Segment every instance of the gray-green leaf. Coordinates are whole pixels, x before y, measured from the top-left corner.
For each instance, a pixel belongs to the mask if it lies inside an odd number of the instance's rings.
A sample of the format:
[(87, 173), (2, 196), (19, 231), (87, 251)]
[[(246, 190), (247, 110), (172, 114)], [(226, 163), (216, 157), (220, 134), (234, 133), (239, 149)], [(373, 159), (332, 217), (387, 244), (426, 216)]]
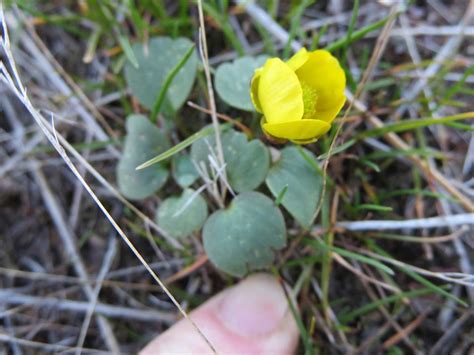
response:
[[(281, 203), (288, 211), (304, 228), (308, 228), (312, 222), (313, 217), (320, 199), (322, 187), (322, 177), (320, 171), (307, 161), (297, 147), (287, 147), (282, 150), (280, 159), (275, 165), (271, 167), (265, 182), (276, 199), (286, 186), (288, 186)], [(311, 159), (317, 164), (314, 155), (308, 150), (301, 148), (309, 159)]]
[[(173, 39), (166, 37), (154, 37), (146, 45), (136, 44), (132, 46), (133, 52), (138, 64), (138, 68), (135, 68), (131, 63), (127, 63), (125, 67), (125, 77), (132, 92), (140, 102), (144, 106), (151, 110), (154, 104), (168, 74), (176, 65), (180, 61), (192, 44), (188, 39), (184, 38)], [(163, 107), (163, 112), (168, 115), (171, 115), (181, 107), (187, 98), (192, 88), (195, 78), (198, 63), (196, 52), (194, 52), (186, 63), (180, 70), (172, 82), (166, 94), (166, 98)]]
[[(223, 132), (221, 137), (228, 180), (232, 188), (238, 192), (250, 191), (257, 188), (264, 180), (268, 171), (270, 162), (270, 157), (268, 149), (258, 140), (253, 140), (249, 142), (244, 134), (233, 130)], [(204, 163), (204, 166), (209, 170), (208, 156), (216, 155), (215, 135), (211, 135), (194, 142), (191, 148), (191, 159), (200, 166)]]
[(163, 186), (168, 176), (168, 170), (161, 164), (157, 164), (149, 168), (138, 171), (136, 169), (137, 166), (169, 148), (169, 141), (165, 135), (143, 115), (132, 115), (127, 118), (127, 133), (125, 141), (123, 154), (118, 164), (116, 173), (119, 189), (126, 198), (133, 199), (142, 199), (150, 196)]
[(263, 65), (268, 57), (268, 56), (263, 55), (256, 57), (245, 57), (239, 58), (230, 63), (226, 63), (222, 64), (217, 68), (215, 76), (215, 88), (220, 98), (229, 105), (247, 111), (253, 111), (255, 110), (251, 101), (250, 94), (250, 85), (254, 70)]
[(195, 167), (191, 160), (190, 156), (186, 154), (187, 155), (173, 155), (173, 177), (178, 185), (184, 188), (191, 186), (194, 182), (198, 179), (199, 175), (195, 168)]
[(207, 205), (203, 197), (195, 194), (194, 190), (190, 189), (186, 189), (179, 197), (172, 197), (163, 201), (159, 207), (156, 214), (156, 223), (171, 236), (175, 238), (184, 238), (192, 234), (192, 232), (200, 230), (204, 223), (208, 215)]
[(261, 269), (269, 266), (273, 262), (275, 252), (286, 246), (286, 232), (285, 223), (281, 212), (267, 196), (257, 192), (244, 192), (236, 197), (227, 209), (218, 211), (211, 215), (204, 225), (203, 232), (204, 247), (210, 260), (217, 268), (234, 276), (243, 276), (249, 271)]

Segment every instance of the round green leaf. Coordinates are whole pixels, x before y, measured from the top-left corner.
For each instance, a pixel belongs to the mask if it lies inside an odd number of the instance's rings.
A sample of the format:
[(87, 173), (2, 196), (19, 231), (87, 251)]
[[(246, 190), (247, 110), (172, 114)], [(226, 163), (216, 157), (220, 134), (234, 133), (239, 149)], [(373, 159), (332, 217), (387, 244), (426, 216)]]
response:
[[(228, 130), (221, 135), (228, 180), (231, 187), (238, 192), (250, 191), (256, 189), (264, 180), (269, 169), (270, 159), (269, 151), (261, 141), (255, 140), (248, 142), (246, 136), (242, 133), (232, 130)], [(191, 148), (191, 159), (201, 167), (204, 162), (204, 166), (209, 170), (209, 161), (208, 156), (215, 156), (217, 152), (214, 135), (211, 135), (194, 142)]]
[(163, 186), (168, 176), (168, 170), (161, 164), (157, 164), (145, 169), (137, 171), (136, 167), (146, 161), (161, 153), (169, 148), (169, 141), (165, 135), (143, 115), (132, 115), (127, 118), (127, 133), (125, 141), (123, 154), (118, 164), (116, 173), (119, 189), (124, 196), (130, 199), (142, 199), (150, 196)]
[(220, 65), (217, 69), (215, 75), (215, 88), (220, 98), (229, 105), (242, 110), (251, 111), (255, 110), (251, 101), (250, 94), (250, 85), (254, 70), (263, 65), (268, 57), (269, 56), (247, 57), (238, 58), (231, 63), (225, 63)]
[(173, 155), (173, 177), (178, 185), (184, 188), (191, 186), (194, 182), (198, 179), (199, 175), (194, 166), (189, 155)]
[(244, 192), (236, 197), (227, 209), (218, 211), (211, 215), (204, 225), (203, 232), (204, 247), (210, 260), (217, 268), (234, 276), (242, 276), (250, 271), (265, 268), (273, 262), (275, 251), (279, 250), (286, 245), (286, 234), (285, 223), (281, 212), (267, 196), (257, 192)]
[(200, 195), (196, 195), (192, 189), (187, 189), (178, 197), (172, 197), (164, 200), (157, 210), (156, 217), (157, 224), (171, 236), (175, 238), (185, 238), (201, 228), (205, 221), (208, 215), (208, 211), (206, 202)]
[[(154, 104), (167, 76), (171, 71), (183, 57), (192, 44), (192, 42), (185, 38), (172, 39), (167, 37), (154, 37), (146, 45), (136, 44), (132, 46), (133, 53), (139, 66), (136, 68), (129, 61), (125, 67), (125, 77), (130, 88), (134, 96), (136, 96), (140, 103), (151, 110)], [(195, 78), (198, 60), (195, 50), (186, 63), (180, 70), (173, 80), (167, 91), (163, 108), (164, 114), (171, 115), (181, 107), (187, 98), (192, 88)]]
[[(298, 148), (293, 146), (283, 149), (280, 159), (275, 165), (271, 167), (265, 182), (276, 199), (287, 185), (287, 189), (282, 198), (281, 203), (294, 218), (306, 229), (310, 226), (320, 198), (322, 187), (322, 179), (321, 172), (314, 167), (303, 155)], [(309, 150), (301, 148), (307, 158), (313, 160), (315, 165), (318, 165), (314, 156)]]

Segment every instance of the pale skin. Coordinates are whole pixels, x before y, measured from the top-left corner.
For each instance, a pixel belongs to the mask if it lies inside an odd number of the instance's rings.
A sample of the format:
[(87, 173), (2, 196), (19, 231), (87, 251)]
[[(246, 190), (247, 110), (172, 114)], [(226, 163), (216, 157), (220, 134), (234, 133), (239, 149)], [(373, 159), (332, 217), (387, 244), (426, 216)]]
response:
[[(189, 314), (192, 319), (206, 336), (218, 354), (294, 354), (298, 343), (298, 331), (296, 323), (289, 308), (287, 299), (280, 283), (272, 276), (263, 273), (250, 276), (231, 288), (225, 290), (215, 296)], [(188, 320), (182, 319), (165, 332), (153, 340), (142, 350), (140, 354), (212, 354), (213, 352), (209, 346)]]

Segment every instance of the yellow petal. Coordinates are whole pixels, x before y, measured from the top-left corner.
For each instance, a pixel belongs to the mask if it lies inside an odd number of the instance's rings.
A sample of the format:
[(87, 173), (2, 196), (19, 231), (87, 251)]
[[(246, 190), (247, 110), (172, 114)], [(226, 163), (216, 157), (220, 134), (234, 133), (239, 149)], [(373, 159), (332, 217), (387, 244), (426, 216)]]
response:
[(290, 67), (278, 58), (271, 58), (266, 61), (258, 81), (258, 100), (263, 113), (268, 123), (278, 123), (298, 120), (302, 118), (304, 110), (301, 86), (295, 73)]
[(282, 139), (288, 139), (301, 144), (309, 143), (314, 141), (324, 134), (328, 132), (331, 126), (331, 125), (324, 121), (312, 119), (306, 119), (281, 123), (266, 123), (263, 118), (261, 123), (262, 127), (266, 134), (270, 135), (270, 136)]
[(340, 97), (336, 97), (332, 100), (332, 104), (325, 107), (320, 107), (324, 105), (319, 105), (320, 100), (318, 99), (316, 106), (316, 110), (314, 114), (311, 118), (321, 120), (327, 122), (331, 124), (344, 105), (346, 100), (346, 97), (343, 93)]
[(257, 112), (262, 113), (262, 111), (260, 103), (258, 96), (258, 89), (261, 73), (263, 69), (264, 68), (257, 68), (254, 72), (254, 76), (252, 77), (251, 84), (251, 90), (250, 92), (251, 100)]
[(307, 52), (306, 48), (303, 47), (296, 53), (286, 62), (289, 67), (294, 71), (295, 71), (301, 67), (307, 61), (309, 57), (309, 53)]
[(309, 58), (296, 72), (300, 81), (303, 81), (314, 89), (317, 93), (318, 99), (316, 106), (315, 118), (329, 122), (333, 120), (342, 107), (345, 101), (344, 89), (346, 84), (345, 74), (337, 59), (331, 55), (328, 51), (322, 50), (317, 50), (308, 54)]

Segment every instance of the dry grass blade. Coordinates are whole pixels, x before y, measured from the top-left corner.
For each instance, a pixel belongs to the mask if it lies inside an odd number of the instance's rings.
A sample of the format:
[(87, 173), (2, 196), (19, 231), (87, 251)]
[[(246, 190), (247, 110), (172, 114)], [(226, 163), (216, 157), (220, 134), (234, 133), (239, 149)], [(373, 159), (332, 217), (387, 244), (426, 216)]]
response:
[[(87, 313), (90, 306), (88, 302), (84, 302), (61, 299), (56, 297), (41, 297), (31, 296), (5, 290), (0, 290), (0, 298), (5, 305), (18, 305), (30, 308), (33, 307), (40, 309), (48, 309), (48, 308), (83, 314)], [(176, 319), (175, 313), (159, 311), (151, 309), (138, 309), (127, 307), (117, 306), (101, 303), (97, 303), (95, 307), (95, 312), (100, 315), (110, 318), (115, 318), (129, 320), (133, 320), (145, 322), (163, 322), (167, 324), (172, 324)], [(2, 317), (14, 313), (15, 309), (10, 309), (1, 313), (0, 314)]]
[[(27, 340), (18, 338), (4, 334), (0, 333), (0, 342), (13, 343), (21, 345), (30, 348), (37, 349), (41, 352), (46, 352), (59, 353), (64, 351), (68, 352), (74, 349), (70, 347), (57, 344), (51, 344), (32, 341)], [(108, 354), (110, 353), (95, 349), (88, 349), (84, 348), (84, 350), (90, 353), (99, 354)]]
[[(203, 11), (202, 6), (202, 0), (198, 0), (199, 25), (199, 38), (200, 50), (203, 62), (204, 70), (206, 78), (208, 92), (208, 96), (212, 120), (212, 122), (215, 132), (216, 145), (218, 162), (221, 167), (225, 167), (225, 162), (221, 139), (218, 119), (217, 118), (217, 112), (213, 87), (210, 71), (209, 63), (207, 42)], [(228, 185), (226, 172), (224, 168), (221, 178), (221, 194), (223, 198), (225, 196), (226, 186)]]
[[(83, 279), (89, 280), (89, 275), (82, 259), (76, 245), (76, 238), (68, 227), (60, 209), (58, 201), (53, 194), (44, 174), (35, 164), (32, 164), (32, 172), (40, 188), (44, 200), (53, 221), (63, 242), (66, 254), (71, 261), (77, 274)], [(99, 316), (97, 321), (104, 340), (111, 352), (116, 353), (120, 351), (119, 345), (113, 333), (112, 328), (106, 318)], [(82, 286), (89, 302), (92, 304), (96, 303), (97, 297), (91, 285), (87, 282)]]
[(56, 132), (51, 133), (43, 122), (44, 119), (34, 107), (28, 97), (17, 70), (10, 47), (6, 23), (4, 15), (3, 8), (0, 8), (0, 13), (2, 22), (3, 30), (2, 44), (6, 54), (7, 58), (12, 69), (15, 82), (5, 69), (2, 73), (6, 79), (6, 84), (15, 83), (16, 85), (10, 86), (10, 88), (28, 111), (56, 150), (60, 155), (70, 170), (81, 183), (84, 188), (123, 240), (133, 253), (143, 265), (156, 282), (161, 286), (163, 290), (184, 317), (190, 321), (195, 329), (199, 332), (208, 343), (210, 343), (202, 332), (187, 314), (171, 293), (166, 287), (156, 273), (152, 269), (121, 228), (113, 218), (92, 189), (83, 178), (64, 150), (56, 136)]
[(404, 328), (399, 331), (399, 332), (388, 339), (382, 345), (384, 349), (388, 349), (392, 347), (402, 340), (408, 338), (409, 334), (413, 332), (423, 321), (429, 314), (431, 310), (429, 307), (427, 310), (426, 310), (411, 322)]
[(182, 269), (177, 273), (171, 276), (164, 281), (167, 284), (169, 284), (183, 278), (187, 276), (201, 267), (208, 261), (208, 256), (206, 255), (202, 255), (197, 258), (191, 265)]
[(90, 323), (92, 317), (98, 300), (98, 297), (102, 287), (102, 282), (110, 269), (113, 261), (116, 254), (117, 248), (117, 240), (114, 232), (109, 238), (108, 248), (103, 260), (102, 266), (98, 274), (97, 281), (98, 281), (93, 291), (93, 299), (91, 299), (89, 303), (89, 307), (86, 313), (76, 347), (76, 354), (79, 355), (81, 353)]

